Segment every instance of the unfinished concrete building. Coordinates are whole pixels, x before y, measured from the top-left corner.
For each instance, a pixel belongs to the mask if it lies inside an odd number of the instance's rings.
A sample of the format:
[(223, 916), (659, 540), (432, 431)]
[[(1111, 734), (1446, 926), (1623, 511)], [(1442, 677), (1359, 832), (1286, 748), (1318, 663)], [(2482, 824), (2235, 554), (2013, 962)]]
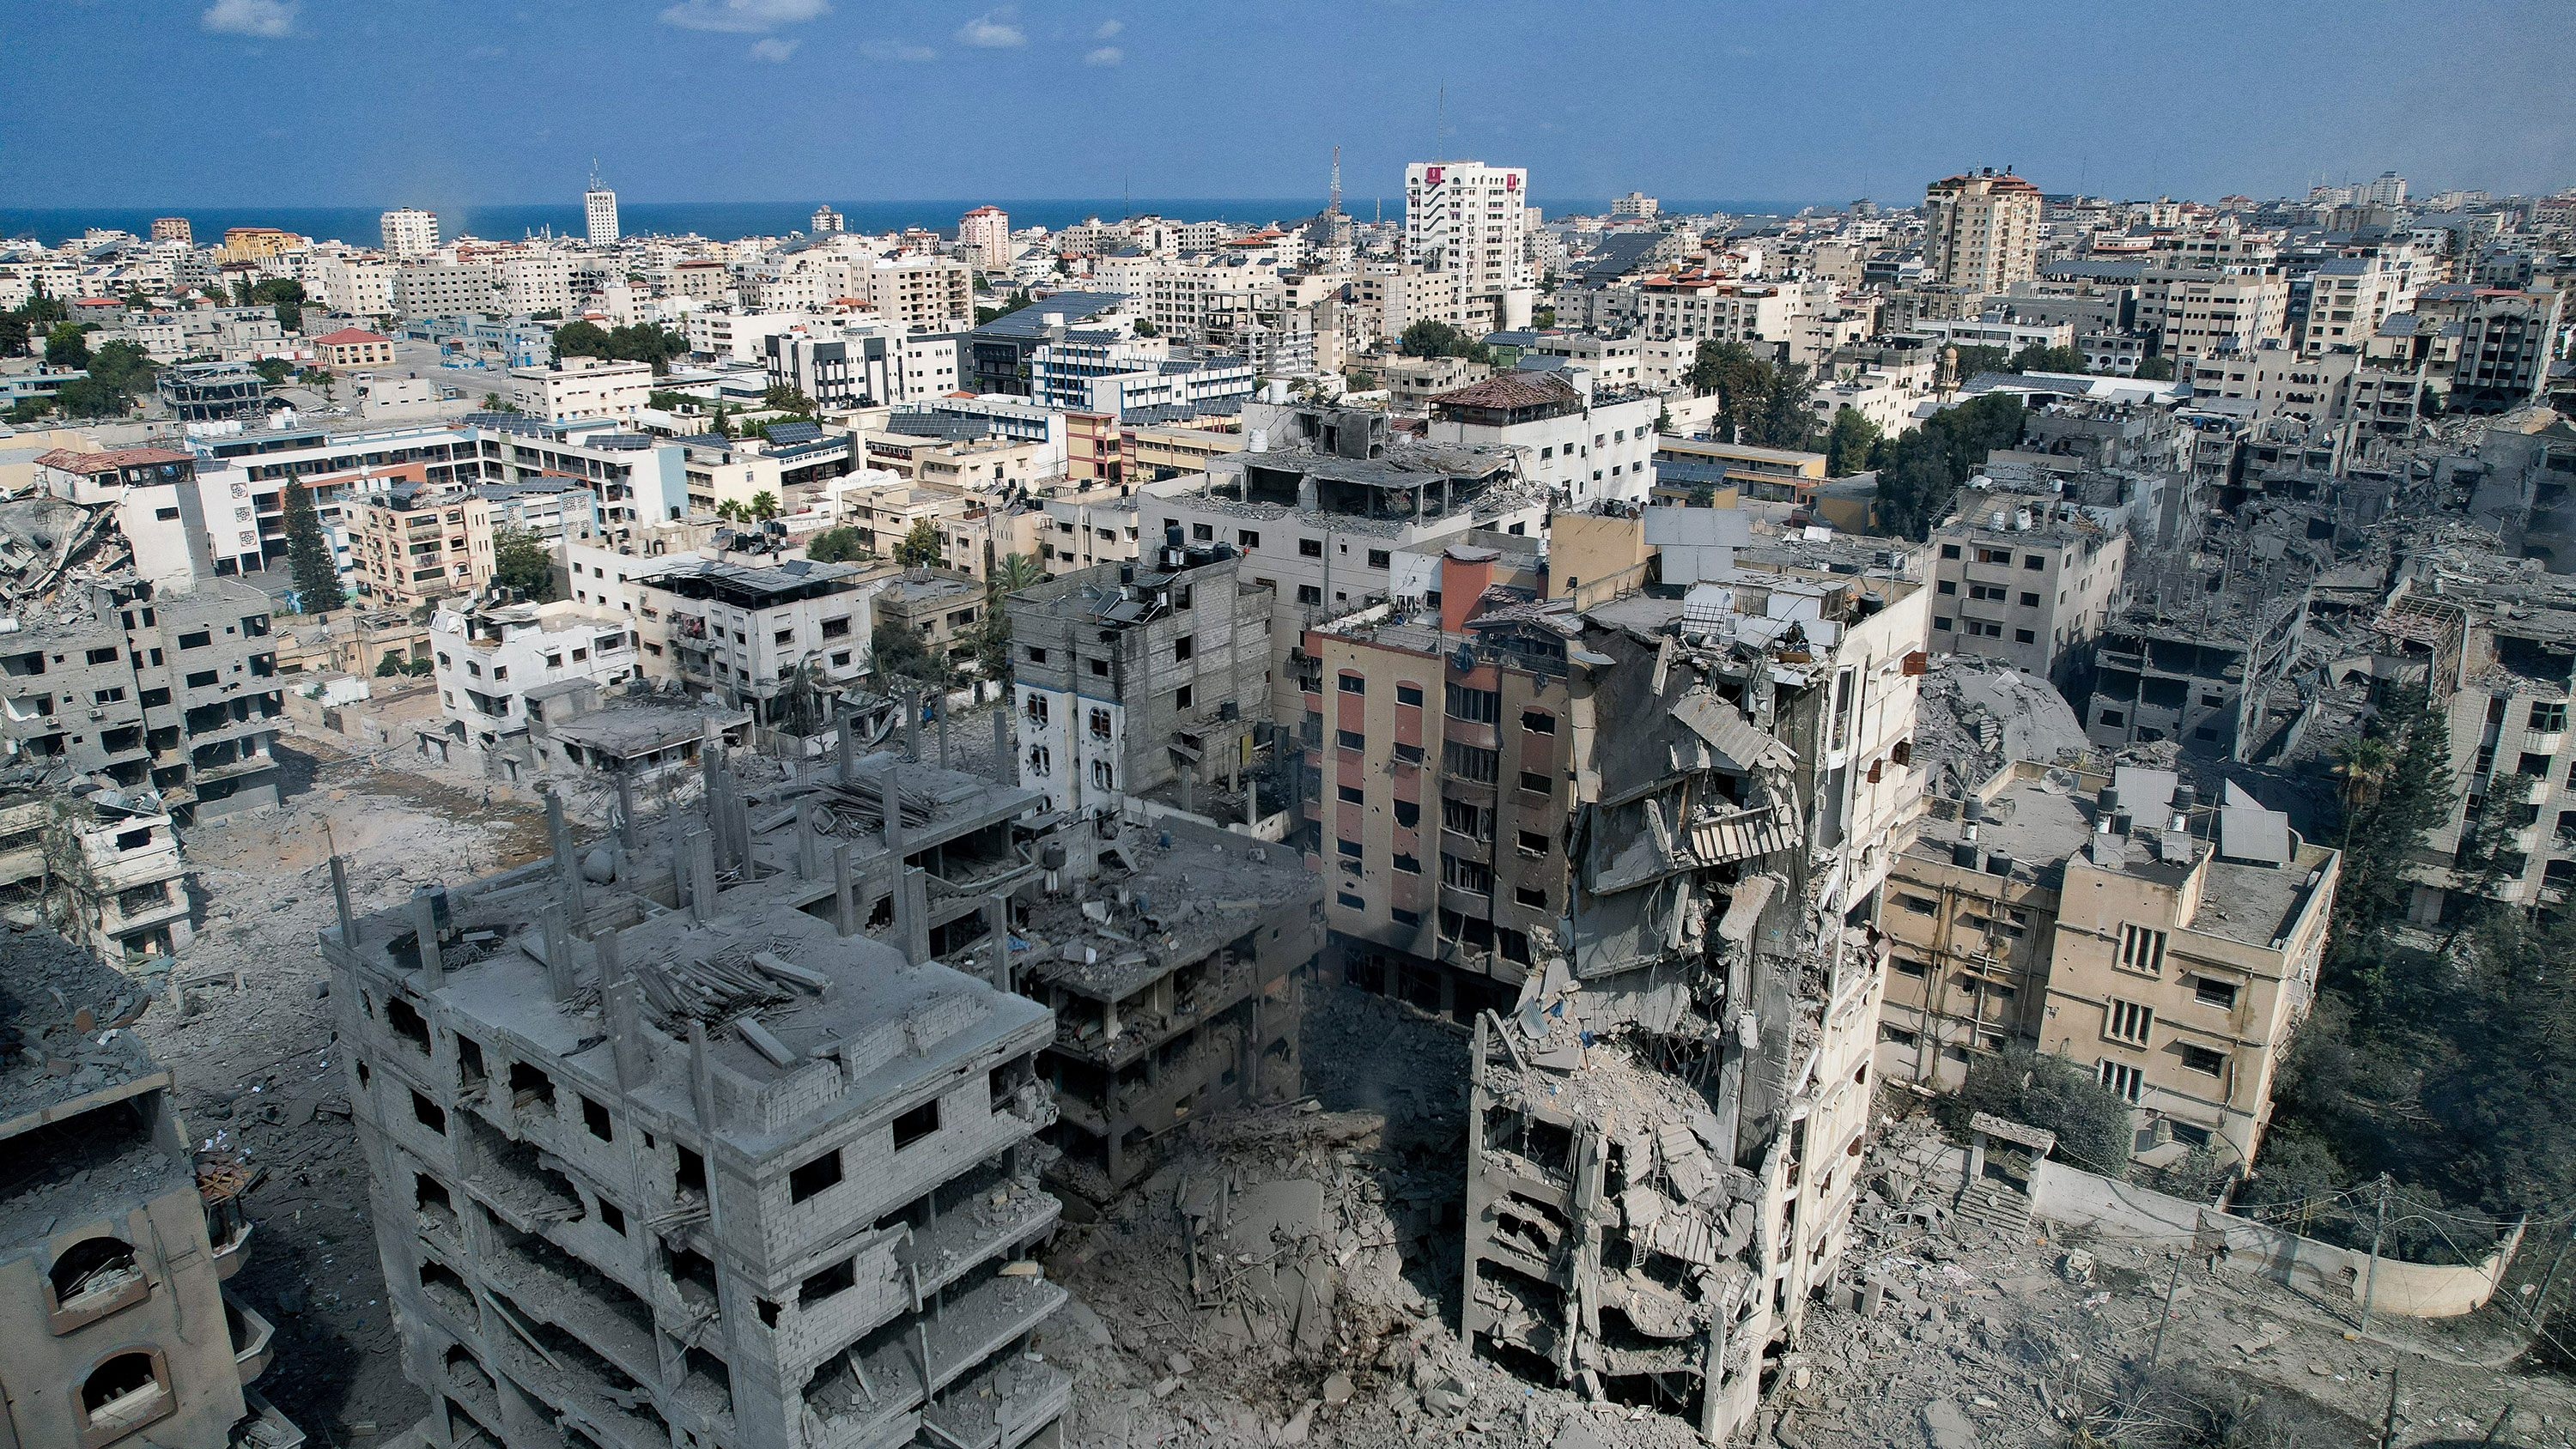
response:
[(1324, 941), (1321, 882), (1287, 848), (1182, 818), (1166, 817), (1127, 830), (1099, 850), (1100, 868), (1081, 898), (1050, 895), (1032, 906), (1022, 930), (1030, 949), (1013, 963), (1020, 990), (1053, 1010), (1057, 1035), (1039, 1059), (1061, 1115), (1049, 1137), (1063, 1152), (1063, 1181), (1096, 1200), (1128, 1186), (1161, 1161), (1157, 1146), (1167, 1134), (1224, 1108), (1290, 1099), (1303, 1091), (1299, 1021)]
[(2131, 603), (2104, 628), (2096, 653), (2093, 687), (2082, 717), (2089, 739), (2102, 748), (2169, 740), (2194, 757), (2243, 762), (2257, 758), (2282, 723), (2270, 706), (2300, 657), (2306, 619), (2307, 585), (2335, 557), (2330, 542), (2305, 542), (2303, 524), (2285, 519), (2281, 528), (2231, 527), (2208, 553), (2172, 558), (2131, 571)]
[(1034, 844), (1013, 838), (1036, 795), (846, 747), (839, 761), (758, 785), (709, 755), (705, 806), (648, 839), (636, 827), (581, 853), (557, 817), (553, 858), (358, 921), (347, 905), (321, 944), (339, 979), (332, 996), (408, 1375), (430, 1393), (429, 1443), (615, 1449), (858, 1449), (923, 1442), (988, 1449), (1055, 1443), (1070, 1376), (1028, 1352), (1028, 1333), (1065, 1299), (1026, 1256), (1060, 1212), (1037, 1183), (1034, 1138), (1055, 1120), (1035, 1062), (1055, 1034), (1046, 1009), (1003, 989), (1009, 893), (1039, 877)]
[(147, 791), (184, 823), (205, 823), (230, 812), (275, 806), (277, 764), (270, 750), (284, 707), (270, 627), (270, 601), (256, 587), (216, 578), (182, 594), (122, 576), (66, 588), (49, 604), (19, 604), (16, 631), (0, 636), (0, 733), (14, 754), (64, 766), (78, 774), (102, 776), (122, 789)]
[(138, 988), (44, 929), (14, 929), (0, 936), (9, 969), (0, 983), (0, 1305), (0, 1398), (6, 1402), (6, 1441), (17, 1449), (296, 1449), (304, 1435), (248, 1387), (271, 1362), (273, 1329), (221, 1287), (244, 1263), (253, 1228), (239, 1199), (250, 1173), (236, 1163), (198, 1159), (172, 1102), (173, 1074), (152, 1060), (130, 1028), (146, 1007)]
[(192, 940), (185, 865), (171, 817), (146, 794), (128, 794), (108, 789), (81, 790), (63, 771), (24, 767), (0, 772), (0, 915), (23, 923), (42, 922), (75, 939), (103, 961), (130, 966), (173, 957)]
[(1058, 575), (1010, 597), (1013, 705), (1018, 712), (1016, 770), (1022, 787), (1043, 793), (1050, 809), (1086, 816), (1114, 810), (1129, 796), (1147, 797), (1189, 812), (1239, 822), (1259, 817), (1260, 805), (1243, 794), (1245, 771), (1256, 763), (1271, 713), (1269, 647), (1274, 591), (1250, 581), (1232, 544), (1183, 545), (1174, 526), (1162, 546), (1136, 562), (1112, 562)]
[(1921, 790), (1908, 759), (1928, 595), (1921, 581), (1850, 545), (1782, 539), (1695, 560), (1684, 598), (1635, 596), (1591, 609), (1567, 649), (1573, 758), (1569, 932), (1523, 980), (1515, 1007), (1479, 1016), (1474, 1047), (1464, 1331), (1478, 1349), (1525, 1375), (1682, 1416), (1713, 1443), (1744, 1430), (1813, 1293), (1836, 1282), (1861, 1169), (1886, 948), (1873, 923), (1878, 893)]

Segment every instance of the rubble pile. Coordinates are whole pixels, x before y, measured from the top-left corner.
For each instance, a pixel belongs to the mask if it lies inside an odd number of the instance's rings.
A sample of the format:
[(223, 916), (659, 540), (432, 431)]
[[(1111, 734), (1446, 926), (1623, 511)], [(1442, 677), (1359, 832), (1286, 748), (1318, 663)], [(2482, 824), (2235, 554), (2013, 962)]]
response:
[(2063, 695), (2045, 680), (2004, 663), (1972, 655), (1943, 655), (1920, 681), (1915, 759), (1927, 769), (1926, 793), (1945, 795), (1970, 791), (2010, 760), (2029, 760), (2050, 764), (2083, 764), (2095, 754), (2074, 711)]

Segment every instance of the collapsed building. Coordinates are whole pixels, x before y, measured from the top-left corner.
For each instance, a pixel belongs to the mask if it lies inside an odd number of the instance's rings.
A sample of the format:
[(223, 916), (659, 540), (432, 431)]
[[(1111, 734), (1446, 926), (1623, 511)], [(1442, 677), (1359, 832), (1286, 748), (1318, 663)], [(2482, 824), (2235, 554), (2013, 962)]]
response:
[(193, 937), (185, 864), (170, 813), (150, 796), (101, 788), (82, 793), (72, 787), (69, 771), (22, 765), (0, 774), (0, 915), (26, 923), (43, 922), (65, 933), (105, 961), (136, 965), (147, 958), (172, 959)]
[(0, 1368), (9, 1443), (20, 1449), (107, 1449), (115, 1444), (181, 1449), (297, 1449), (305, 1436), (251, 1387), (274, 1354), (272, 1326), (223, 1290), (246, 1260), (253, 1227), (242, 1202), (254, 1174), (240, 1162), (198, 1157), (173, 1105), (173, 1074), (150, 1057), (131, 1028), (147, 1005), (137, 986), (46, 930), (18, 928), (0, 934), (9, 970), (0, 984), (0, 1286), (0, 1338), (10, 1349)]
[(854, 1449), (932, 1439), (990, 1449), (1051, 1440), (1070, 1393), (1069, 1375), (1028, 1351), (1028, 1333), (1066, 1298), (1027, 1256), (1061, 1211), (1036, 1177), (1055, 1112), (1036, 1066), (1055, 1033), (1048, 1010), (1006, 990), (1013, 893), (1043, 878), (1032, 793), (854, 748), (846, 732), (839, 759), (763, 781), (758, 763), (702, 754), (703, 804), (648, 834), (627, 798), (618, 835), (581, 852), (557, 812), (551, 858), (359, 920), (341, 889), (338, 927), (321, 933), (383, 1263), (401, 1327), (405, 1370), (434, 1403), (421, 1432), (436, 1446), (576, 1442), (604, 1449)]
[(1909, 754), (1929, 595), (1908, 560), (1846, 543), (1798, 538), (1666, 548), (1662, 576), (1679, 597), (1636, 594), (1588, 610), (1563, 645), (1571, 745), (1564, 914), (1508, 1009), (1479, 1013), (1473, 1053), (1463, 1336), (1522, 1375), (1682, 1416), (1713, 1442), (1744, 1429), (1812, 1294), (1838, 1281), (1867, 1129), (1885, 949), (1875, 925), (1880, 888), (1921, 791)]

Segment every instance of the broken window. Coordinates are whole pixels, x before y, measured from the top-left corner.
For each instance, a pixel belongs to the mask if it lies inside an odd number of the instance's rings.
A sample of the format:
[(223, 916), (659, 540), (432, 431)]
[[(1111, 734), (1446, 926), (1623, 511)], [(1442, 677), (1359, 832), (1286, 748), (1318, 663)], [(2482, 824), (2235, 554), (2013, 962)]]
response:
[(1500, 696), (1498, 691), (1473, 689), (1452, 683), (1445, 685), (1446, 712), (1449, 717), (1472, 722), (1491, 724), (1499, 721)]
[(581, 1099), (584, 1125), (590, 1135), (604, 1142), (615, 1140), (609, 1109), (584, 1095)]
[(418, 1009), (402, 997), (389, 997), (386, 1006), (386, 1021), (393, 1030), (410, 1042), (425, 1055), (432, 1051), (430, 1031), (427, 1022)]
[(792, 1202), (803, 1202), (841, 1181), (843, 1176), (840, 1153), (833, 1149), (790, 1171), (789, 1180)]
[(1443, 741), (1444, 771), (1454, 777), (1474, 783), (1494, 784), (1498, 777), (1499, 757), (1497, 751), (1463, 744), (1455, 741)]
[(894, 1149), (898, 1151), (904, 1150), (937, 1133), (940, 1127), (939, 1101), (934, 1099), (897, 1116), (892, 1125)]
[(835, 1264), (805, 1278), (799, 1286), (799, 1308), (807, 1308), (855, 1286), (855, 1259), (849, 1259)]

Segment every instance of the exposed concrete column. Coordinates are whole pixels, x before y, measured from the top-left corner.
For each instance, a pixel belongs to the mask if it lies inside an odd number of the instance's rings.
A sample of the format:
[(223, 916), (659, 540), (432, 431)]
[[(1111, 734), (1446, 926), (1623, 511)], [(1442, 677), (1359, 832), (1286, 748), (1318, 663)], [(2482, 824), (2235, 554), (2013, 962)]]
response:
[(901, 816), (903, 797), (902, 788), (893, 768), (889, 767), (880, 777), (879, 804), (884, 819), (883, 835), (887, 850), (899, 860), (904, 856), (904, 834)]
[(550, 787), (543, 792), (545, 797), (550, 845), (568, 918), (577, 928), (587, 917), (584, 883), (562, 796)]
[(712, 919), (717, 911), (719, 890), (713, 840), (709, 832), (701, 830), (690, 833), (688, 840), (689, 902), (693, 915), (701, 922)]
[(940, 703), (936, 721), (936, 742), (938, 762), (942, 770), (950, 767), (949, 720), (944, 696)]
[(345, 861), (341, 856), (335, 853), (330, 858), (329, 864), (338, 926), (338, 941), (344, 948), (355, 949), (357, 935)]
[(854, 735), (856, 720), (854, 713), (845, 706), (840, 710), (836, 745), (837, 763), (837, 778), (844, 784), (851, 780), (856, 755)]
[(797, 804), (796, 811), (797, 846), (797, 869), (800, 878), (810, 881), (819, 878), (821, 873), (820, 858), (820, 837), (815, 822), (815, 801), (810, 796)]
[(643, 1080), (648, 1065), (641, 1036), (642, 1026), (639, 1007), (640, 988), (632, 976), (624, 973), (620, 960), (619, 931), (604, 931), (594, 943), (610, 1035), (615, 1073), (621, 1089), (631, 1089)]
[(918, 687), (904, 691), (905, 710), (904, 729), (905, 753), (916, 762), (919, 758), (919, 732), (922, 692)]
[(616, 774), (620, 815), (619, 841), (622, 852), (630, 860), (638, 853), (640, 834), (636, 814), (637, 809), (633, 778), (630, 773), (622, 769)]
[[(718, 1129), (711, 1063), (705, 1026), (701, 1020), (692, 1017), (688, 1023), (692, 1099), (699, 1129), (708, 1136), (708, 1149), (713, 1148), (712, 1136)], [(708, 1183), (710, 1203), (713, 1199), (713, 1176), (710, 1172)], [(705, 1155), (713, 1156), (710, 1149)]]
[(988, 937), (993, 945), (995, 967), (990, 981), (1000, 991), (1009, 992), (1015, 990), (1010, 960), (1010, 932), (1007, 899), (998, 893), (985, 896), (982, 911)]
[(1008, 714), (1012, 704), (1005, 685), (1005, 692), (993, 718), (994, 754), (1002, 769), (1001, 778), (1007, 782), (1016, 782), (1016, 762), (1012, 759)]
[(917, 868), (899, 870), (896, 879), (895, 909), (897, 934), (907, 960), (916, 965), (930, 960), (927, 882), (927, 871)]
[(1972, 1131), (1971, 1143), (1963, 1190), (1973, 1190), (1982, 1179), (1987, 1149), (1987, 1134), (1981, 1130)]
[(573, 993), (574, 978), (571, 961), (571, 938), (562, 905), (550, 901), (541, 910), (542, 935), (546, 957), (546, 972), (551, 999), (557, 1002), (568, 1000)]
[(835, 924), (837, 933), (843, 937), (856, 934), (859, 928), (857, 892), (851, 845), (842, 841), (834, 848), (835, 902)]
[(432, 893), (429, 887), (415, 888), (411, 901), (411, 911), (416, 934), (419, 963), (425, 992), (433, 992), (444, 986), (443, 963), (439, 948)]

